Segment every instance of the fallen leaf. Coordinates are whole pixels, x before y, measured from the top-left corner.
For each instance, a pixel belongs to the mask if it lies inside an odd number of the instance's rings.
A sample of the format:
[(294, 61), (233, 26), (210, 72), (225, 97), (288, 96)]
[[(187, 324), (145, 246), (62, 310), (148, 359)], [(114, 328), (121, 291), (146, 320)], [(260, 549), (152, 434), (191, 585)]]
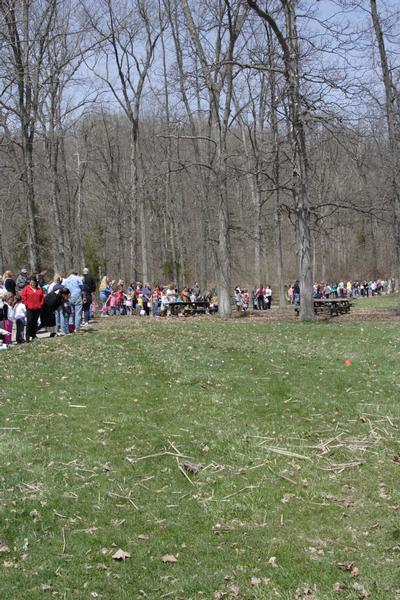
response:
[(214, 599), (217, 600), (222, 600), (222, 599), (225, 595), (226, 594), (220, 591), (216, 591), (214, 594)]
[(143, 540), (148, 540), (149, 538), (149, 536), (145, 534), (140, 534), (136, 537), (138, 537), (138, 539)]
[(295, 498), (295, 494), (291, 493), (285, 493), (282, 499), (281, 500), (282, 503), (287, 503), (293, 498)]
[(350, 561), (346, 561), (344, 562), (340, 562), (336, 563), (338, 568), (339, 568), (345, 571), (352, 571), (355, 565), (354, 566), (354, 562)]
[(8, 553), (10, 552), (10, 548), (6, 545), (4, 544), (0, 544), (0, 553)]
[(365, 599), (369, 597), (369, 593), (364, 587), (364, 586), (359, 583), (355, 582), (357, 583), (353, 583), (352, 587), (357, 593), (360, 599)]
[(233, 597), (238, 597), (240, 593), (240, 591), (238, 587), (234, 585), (233, 585), (229, 587), (228, 591), (230, 596)]
[(333, 586), (333, 590), (334, 592), (338, 592), (343, 590), (347, 588), (348, 587), (344, 584), (340, 582), (336, 582)]
[(351, 576), (354, 577), (358, 577), (359, 575), (359, 571), (358, 567), (354, 566), (352, 570), (351, 571)]
[(277, 560), (275, 556), (273, 556), (268, 560), (268, 564), (275, 568), (279, 565), (277, 565)]
[(250, 584), (255, 587), (258, 586), (265, 585), (269, 585), (271, 581), (269, 578), (260, 578), (253, 576), (250, 581)]
[(182, 467), (188, 472), (194, 474), (198, 473), (199, 472), (203, 469), (203, 466), (200, 464), (195, 464), (188, 461), (186, 461), (182, 463)]
[(174, 563), (178, 562), (178, 560), (175, 556), (170, 554), (165, 554), (161, 559), (162, 562), (167, 563)]
[(121, 549), (118, 549), (112, 556), (113, 559), (116, 560), (126, 560), (126, 559), (131, 557), (130, 553), (127, 552)]

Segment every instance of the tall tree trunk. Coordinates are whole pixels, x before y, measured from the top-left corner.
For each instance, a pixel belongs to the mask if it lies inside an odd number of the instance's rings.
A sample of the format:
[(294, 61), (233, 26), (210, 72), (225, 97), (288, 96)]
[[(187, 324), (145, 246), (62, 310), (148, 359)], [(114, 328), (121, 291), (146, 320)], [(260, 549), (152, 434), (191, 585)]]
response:
[[(372, 20), (379, 51), (381, 66), (382, 76), (385, 92), (385, 104), (389, 143), (389, 167), (392, 189), (393, 224), (396, 267), (396, 277), (398, 286), (400, 281), (400, 176), (400, 144), (398, 136), (396, 133), (396, 115), (398, 120), (400, 116), (395, 114), (395, 97), (398, 93), (393, 83), (387, 55), (380, 17), (377, 8), (376, 0), (370, 0), (370, 4)], [(398, 310), (400, 310), (400, 293), (399, 300)]]
[(275, 238), (275, 249), (279, 299), (279, 307), (286, 307), (286, 302), (284, 280), (283, 259), (282, 236), (281, 204), (280, 197), (281, 190), (280, 175), (280, 146), (278, 122), (278, 105), (276, 85), (276, 77), (274, 69), (273, 53), (271, 43), (269, 43), (270, 77), (271, 113), (271, 126), (273, 138), (273, 180), (275, 189), (274, 194), (274, 216)]
[(276, 37), (282, 50), (285, 69), (285, 77), (287, 85), (287, 98), (289, 113), (289, 135), (292, 158), (292, 181), (293, 197), (296, 217), (297, 247), (299, 264), (301, 296), (300, 315), (300, 320), (311, 320), (315, 319), (313, 303), (313, 279), (312, 256), (311, 221), (311, 206), (308, 191), (309, 186), (308, 175), (308, 166), (306, 140), (303, 118), (303, 104), (300, 86), (300, 52), (299, 39), (297, 30), (295, 4), (294, 0), (281, 0), (285, 21), (285, 35), (269, 11), (261, 9), (255, 0), (246, 0), (250, 7), (270, 26)]
[(130, 142), (131, 146), (130, 161), (130, 213), (130, 236), (129, 240), (130, 260), (130, 267), (131, 275), (136, 282), (138, 277), (137, 264), (137, 204), (138, 182), (138, 169), (137, 160), (138, 150), (137, 146), (138, 142), (138, 137), (137, 128), (135, 123), (131, 123), (131, 138)]
[(35, 203), (34, 175), (33, 146), (32, 142), (29, 138), (29, 134), (25, 133), (23, 141), (24, 165), (24, 187), (27, 215), (27, 238), (28, 260), (31, 273), (37, 273), (39, 268), (38, 246), (37, 227), (37, 215)]

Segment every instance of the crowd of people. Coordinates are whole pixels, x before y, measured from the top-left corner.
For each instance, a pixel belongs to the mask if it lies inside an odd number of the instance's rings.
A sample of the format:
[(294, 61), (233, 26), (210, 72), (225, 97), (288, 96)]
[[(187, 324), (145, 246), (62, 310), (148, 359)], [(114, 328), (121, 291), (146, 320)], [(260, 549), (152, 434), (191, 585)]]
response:
[(374, 280), (354, 281), (343, 281), (323, 284), (319, 283), (314, 284), (314, 297), (322, 299), (337, 298), (352, 298), (376, 296), (395, 292), (395, 278), (379, 279), (380, 278)]
[(52, 337), (73, 332), (79, 333), (82, 325), (90, 322), (92, 306), (95, 299), (96, 281), (89, 273), (88, 269), (84, 269), (82, 277), (73, 271), (67, 278), (56, 274), (51, 282), (46, 281), (46, 272), (29, 276), (26, 269), (22, 269), (17, 277), (10, 271), (6, 271), (0, 279), (0, 338), (2, 342), (1, 349), (11, 346), (13, 329), (15, 325), (15, 338), (17, 344), (29, 343), (36, 339), (40, 328), (46, 329)]
[[(184, 287), (181, 291), (172, 283), (166, 286), (143, 284), (139, 282), (126, 284), (124, 280), (114, 280), (107, 276), (102, 277), (98, 289), (96, 280), (86, 267), (80, 276), (75, 270), (67, 276), (55, 275), (51, 281), (47, 281), (47, 271), (29, 277), (27, 269), (22, 269), (16, 278), (11, 271), (6, 271), (0, 279), (0, 348), (8, 348), (12, 341), (13, 330), (15, 330), (15, 340), (17, 344), (29, 343), (37, 338), (37, 334), (40, 329), (46, 329), (51, 337), (73, 333), (80, 333), (81, 329), (90, 325), (97, 310), (102, 317), (123, 316), (166, 316), (179, 313), (175, 308), (181, 305), (207, 305), (207, 312), (216, 312), (218, 308), (218, 297), (216, 289), (204, 293), (197, 282), (191, 287)], [(383, 279), (326, 283), (314, 283), (313, 296), (321, 299), (372, 296), (395, 292), (395, 280), (391, 278)], [(238, 312), (246, 312), (250, 306), (255, 310), (262, 311), (272, 309), (272, 289), (270, 285), (261, 285), (250, 290), (236, 286), (233, 295), (233, 301)], [(288, 303), (295, 305), (300, 305), (300, 286), (298, 280), (287, 288)]]
[(55, 275), (51, 282), (47, 282), (46, 271), (29, 277), (26, 269), (22, 269), (16, 278), (11, 271), (6, 271), (0, 279), (0, 335), (1, 349), (11, 346), (13, 329), (15, 329), (15, 340), (17, 344), (29, 343), (37, 338), (37, 333), (42, 329), (48, 331), (51, 337), (73, 333), (80, 333), (81, 329), (90, 325), (96, 312), (100, 311), (101, 317), (124, 316), (165, 316), (172, 314), (171, 307), (181, 303), (206, 304), (211, 313), (218, 311), (218, 298), (215, 290), (203, 293), (197, 281), (191, 288), (185, 287), (179, 291), (173, 283), (166, 286), (143, 284), (139, 282), (126, 285), (124, 280), (113, 280), (106, 275), (101, 279), (98, 289), (96, 280), (86, 267), (81, 275), (74, 271), (66, 277)]
[(203, 293), (197, 281), (192, 287), (184, 287), (181, 291), (172, 283), (166, 286), (161, 286), (157, 284), (153, 286), (147, 283), (136, 282), (126, 286), (124, 280), (112, 280), (104, 275), (99, 286), (99, 295), (101, 306), (101, 313), (102, 317), (121, 315), (153, 316), (153, 317), (169, 315), (171, 304), (207, 302), (211, 309), (217, 310), (218, 304), (218, 298), (215, 290)]

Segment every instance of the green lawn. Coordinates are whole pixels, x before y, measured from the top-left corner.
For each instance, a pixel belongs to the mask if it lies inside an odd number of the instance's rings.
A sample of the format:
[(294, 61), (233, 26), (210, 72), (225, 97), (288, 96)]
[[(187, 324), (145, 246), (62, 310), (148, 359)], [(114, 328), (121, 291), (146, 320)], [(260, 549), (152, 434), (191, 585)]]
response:
[[(0, 599), (85, 598), (121, 599), (268, 598), (322, 600), (367, 597), (382, 600), (399, 598), (400, 509), (399, 378), (400, 321), (355, 322), (285, 323), (238, 319), (227, 322), (200, 318), (192, 320), (105, 319), (86, 335), (46, 340), (2, 353), (0, 401), (0, 547)], [(187, 460), (205, 467), (200, 473), (183, 475), (181, 465)], [(131, 554), (124, 562), (111, 558), (119, 548)], [(164, 555), (173, 555), (178, 562), (162, 562)], [(349, 563), (350, 570), (342, 570), (337, 563)], [(340, 591), (334, 591), (335, 584), (344, 584)]]

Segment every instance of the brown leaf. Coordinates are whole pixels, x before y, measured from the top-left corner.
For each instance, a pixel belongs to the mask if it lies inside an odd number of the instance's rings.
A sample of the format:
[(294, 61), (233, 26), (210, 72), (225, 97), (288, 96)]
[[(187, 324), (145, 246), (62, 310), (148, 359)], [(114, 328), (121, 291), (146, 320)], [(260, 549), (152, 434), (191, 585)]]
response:
[(136, 537), (138, 537), (138, 539), (143, 540), (148, 540), (149, 538), (149, 536), (145, 534), (140, 534)]
[(112, 556), (113, 559), (115, 560), (119, 560), (123, 561), (131, 557), (130, 553), (127, 552), (121, 549), (118, 549)]
[(365, 599), (369, 597), (369, 593), (364, 587), (364, 586), (359, 583), (355, 582), (352, 587), (357, 593), (360, 599)]
[(167, 563), (174, 563), (178, 562), (178, 560), (175, 556), (170, 554), (165, 554), (161, 559), (162, 562)]
[(0, 553), (8, 553), (10, 552), (10, 548), (6, 545), (4, 544), (0, 544)]
[(230, 596), (233, 597), (238, 597), (240, 593), (240, 591), (238, 587), (234, 585), (233, 585), (229, 587), (228, 591)]
[(264, 585), (269, 585), (271, 581), (269, 578), (260, 578), (253, 576), (250, 581), (251, 586), (255, 586), (253, 587)]
[(214, 599), (217, 600), (222, 600), (222, 599), (226, 594), (220, 591), (216, 591), (214, 594)]
[(358, 567), (354, 566), (352, 570), (351, 571), (351, 576), (354, 577), (358, 577), (359, 575), (359, 571)]
[(195, 464), (188, 461), (186, 461), (182, 463), (182, 467), (188, 472), (194, 474), (198, 473), (199, 472), (203, 469), (203, 466), (200, 464)]
[(337, 567), (345, 571), (352, 571), (355, 565), (354, 566), (354, 562), (350, 561), (347, 561), (343, 562), (339, 562), (337, 563)]
[(343, 590), (347, 588), (348, 587), (344, 584), (340, 582), (336, 582), (333, 586), (333, 590), (334, 592), (338, 592)]

